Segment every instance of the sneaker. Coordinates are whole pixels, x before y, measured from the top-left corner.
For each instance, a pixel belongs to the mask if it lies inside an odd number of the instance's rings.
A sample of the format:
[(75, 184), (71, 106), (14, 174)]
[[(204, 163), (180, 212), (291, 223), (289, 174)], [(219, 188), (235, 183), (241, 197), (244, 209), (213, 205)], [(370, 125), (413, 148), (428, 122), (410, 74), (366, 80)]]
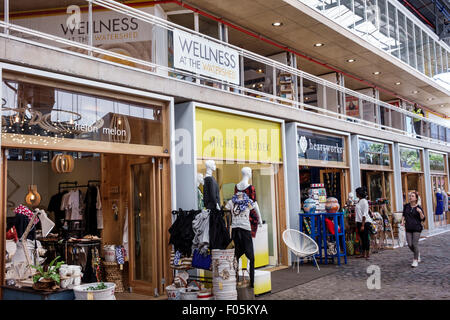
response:
[(420, 254), (419, 252), (418, 258), (418, 262), (421, 262), (421, 259)]
[(411, 266), (412, 267), (417, 267), (418, 265), (418, 260), (413, 260), (413, 262)]

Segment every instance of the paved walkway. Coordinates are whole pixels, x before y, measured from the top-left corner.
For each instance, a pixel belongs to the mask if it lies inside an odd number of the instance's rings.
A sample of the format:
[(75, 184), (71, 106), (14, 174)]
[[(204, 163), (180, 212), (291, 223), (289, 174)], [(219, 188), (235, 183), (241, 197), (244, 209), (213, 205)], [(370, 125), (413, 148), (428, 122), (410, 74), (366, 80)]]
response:
[[(406, 300), (417, 299), (450, 299), (450, 232), (437, 235), (427, 238), (419, 242), (422, 261), (416, 269), (411, 267), (413, 255), (407, 246), (393, 250), (385, 250), (377, 254), (373, 254), (370, 260), (350, 258), (347, 265), (339, 266), (337, 272), (281, 292), (260, 296), (257, 300), (275, 300), (324, 299), (328, 300), (339, 299), (359, 300), (364, 299)], [(367, 273), (367, 268), (372, 265), (378, 266), (380, 271), (380, 289), (368, 289), (367, 281), (371, 274)]]

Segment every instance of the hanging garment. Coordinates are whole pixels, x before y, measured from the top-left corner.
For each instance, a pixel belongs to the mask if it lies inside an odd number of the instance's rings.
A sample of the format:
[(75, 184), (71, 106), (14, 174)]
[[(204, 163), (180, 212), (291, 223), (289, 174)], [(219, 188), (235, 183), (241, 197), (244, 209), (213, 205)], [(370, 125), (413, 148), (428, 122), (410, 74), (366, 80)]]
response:
[(195, 217), (202, 211), (198, 210), (185, 211), (181, 210), (171, 212), (176, 215), (176, 219), (172, 225), (169, 229), (170, 236), (169, 243), (170, 244), (174, 245), (174, 251), (180, 251), (182, 255), (186, 257), (190, 257), (192, 252), (192, 242), (194, 238), (195, 234), (193, 230), (192, 224)]
[(55, 221), (56, 231), (58, 231), (62, 228), (63, 222), (61, 221), (65, 219), (65, 211), (61, 209), (61, 204), (63, 196), (67, 193), (67, 191), (63, 191), (56, 194), (51, 197), (49, 203), (47, 210), (47, 211), (52, 212), (54, 213), (55, 217)]
[(206, 255), (209, 247), (209, 216), (210, 214), (208, 210), (204, 210), (196, 216), (192, 223), (192, 227), (194, 232), (194, 238), (192, 242), (192, 250), (198, 249), (201, 255)]
[(217, 209), (217, 204), (221, 205), (220, 204), (220, 198), (219, 187), (214, 177), (212, 176), (208, 176), (204, 178), (204, 193), (203, 195), (204, 205), (206, 209)]
[(223, 210), (212, 209), (210, 212), (210, 216), (209, 223), (210, 221), (209, 236), (210, 240), (209, 243), (209, 247), (212, 251), (212, 249), (222, 249), (220, 250), (226, 249), (229, 244), (231, 240), (230, 236), (225, 224), (224, 214)]
[(129, 251), (128, 238), (128, 207), (126, 207), (125, 210), (125, 220), (124, 224), (122, 240), (122, 244), (125, 250), (125, 251), (127, 255)]
[(96, 211), (97, 223), (97, 228), (99, 229), (103, 229), (103, 221), (102, 206), (100, 190), (100, 189), (97, 185), (97, 198), (96, 205), (97, 213)]
[[(258, 227), (259, 221), (258, 215), (254, 209), (253, 208), (250, 212), (249, 217), (251, 227), (252, 237), (253, 238), (255, 238)], [(253, 202), (256, 202), (256, 191), (254, 186), (253, 185), (249, 185), (246, 189), (242, 190), (238, 189), (237, 185), (236, 184), (234, 192), (235, 194), (240, 191), (240, 192), (244, 192)]]
[(444, 208), (444, 212), (448, 212), (449, 210), (448, 201), (448, 197), (447, 192), (443, 191), (440, 193), (442, 193), (443, 199)]
[(82, 212), (82, 207), (81, 205), (82, 201), (81, 199), (82, 195), (80, 190), (72, 190), (63, 196), (60, 210), (65, 210), (65, 219), (68, 220), (81, 220), (83, 219)]
[(98, 235), (97, 220), (97, 186), (89, 186), (87, 189), (84, 202), (85, 204), (85, 233), (92, 235)]
[(436, 205), (435, 214), (438, 215), (442, 215), (444, 212), (444, 205), (443, 196), (441, 192), (436, 192)]

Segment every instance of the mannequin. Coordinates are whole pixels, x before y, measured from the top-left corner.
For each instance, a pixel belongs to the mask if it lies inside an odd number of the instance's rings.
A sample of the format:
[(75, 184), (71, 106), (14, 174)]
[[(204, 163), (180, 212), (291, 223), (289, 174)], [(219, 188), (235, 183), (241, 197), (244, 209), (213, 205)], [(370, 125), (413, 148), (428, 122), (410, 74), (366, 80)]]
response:
[(250, 221), (251, 227), (252, 237), (255, 238), (258, 226), (258, 225), (262, 225), (262, 218), (260, 212), (259, 207), (256, 201), (256, 192), (254, 186), (250, 185), (249, 181), (252, 176), (252, 170), (248, 167), (244, 167), (241, 171), (242, 175), (242, 179), (235, 187), (235, 195), (239, 192), (243, 192), (255, 203), (254, 207), (250, 212)]
[(200, 210), (202, 210), (204, 207), (203, 194), (200, 188), (200, 185), (204, 185), (204, 179), (203, 174), (199, 173), (197, 175), (197, 180), (196, 184), (197, 188), (198, 208)]
[(351, 191), (348, 195), (347, 205), (354, 205), (355, 202), (354, 195)]
[(220, 210), (220, 200), (219, 187), (216, 180), (212, 175), (216, 169), (215, 160), (207, 160), (205, 163), (206, 168), (206, 172), (204, 180), (204, 190), (203, 194), (204, 204), (205, 208), (210, 210), (215, 209)]
[(442, 192), (444, 204), (444, 213), (448, 212), (449, 208), (448, 203), (448, 195), (444, 188), (442, 191)]
[(234, 241), (235, 249), (235, 256), (238, 261), (243, 254), (247, 257), (250, 267), (250, 286), (253, 287), (254, 283), (254, 262), (255, 262), (253, 245), (252, 234), (249, 215), (255, 204), (244, 192), (237, 192), (227, 203), (224, 207), (231, 211), (232, 215), (232, 221), (231, 225), (232, 231), (232, 240)]
[(435, 214), (438, 215), (442, 215), (444, 211), (444, 205), (443, 196), (440, 188), (437, 188), (435, 196), (436, 196), (436, 205)]

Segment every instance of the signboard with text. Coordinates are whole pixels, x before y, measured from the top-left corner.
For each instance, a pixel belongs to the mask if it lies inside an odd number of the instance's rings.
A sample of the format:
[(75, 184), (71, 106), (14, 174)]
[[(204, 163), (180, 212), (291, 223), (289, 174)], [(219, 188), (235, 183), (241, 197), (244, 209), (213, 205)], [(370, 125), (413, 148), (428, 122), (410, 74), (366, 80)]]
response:
[(235, 50), (214, 42), (192, 34), (176, 29), (173, 32), (174, 62), (174, 67), (180, 69), (239, 85), (240, 81), (239, 53)]

